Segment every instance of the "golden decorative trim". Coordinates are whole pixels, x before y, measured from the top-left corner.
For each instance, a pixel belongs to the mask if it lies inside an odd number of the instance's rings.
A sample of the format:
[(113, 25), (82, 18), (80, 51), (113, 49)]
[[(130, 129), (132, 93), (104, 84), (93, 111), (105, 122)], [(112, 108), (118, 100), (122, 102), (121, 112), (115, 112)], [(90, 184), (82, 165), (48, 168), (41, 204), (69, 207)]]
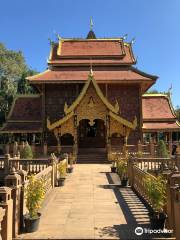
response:
[(74, 138), (75, 133), (74, 128), (74, 120), (75, 119), (72, 118), (68, 119), (61, 127), (61, 131), (60, 129), (61, 133), (61, 136), (64, 136), (62, 135), (69, 133), (67, 134), (71, 134)]
[(57, 55), (61, 55), (62, 45), (62, 44), (64, 41), (64, 39), (60, 39), (59, 42), (57, 51)]
[(110, 118), (110, 135), (112, 138), (112, 135), (116, 133), (122, 135), (122, 136), (126, 136), (126, 129), (125, 125), (123, 128), (123, 124), (121, 124), (116, 120), (112, 118)]
[(178, 121), (176, 121), (176, 123), (180, 128), (180, 122)]
[(115, 108), (118, 113), (119, 113), (120, 107), (119, 109), (119, 104), (116, 98)]
[(109, 110), (117, 114), (118, 112), (117, 104), (115, 108), (104, 96), (101, 90), (98, 85), (93, 76), (93, 74), (91, 71), (88, 77), (88, 82), (87, 80), (79, 96), (78, 97), (68, 109), (67, 108), (66, 114), (70, 113), (72, 111), (76, 108), (83, 98), (87, 92), (88, 89), (91, 82), (92, 82), (93, 85), (95, 89), (97, 94)]
[(123, 38), (103, 38), (89, 39), (84, 39), (80, 38), (82, 39), (78, 38), (61, 38), (62, 41), (75, 41), (80, 42), (95, 41), (123, 41)]
[(47, 64), (52, 58), (53, 54), (53, 47), (55, 46), (51, 45), (51, 47), (49, 57), (47, 60)]
[(106, 122), (106, 118), (107, 112), (108, 114), (107, 108), (98, 96), (94, 88), (91, 84), (87, 91), (87, 93), (84, 97), (81, 102), (76, 108), (77, 122), (79, 126), (79, 122), (83, 119), (87, 119), (90, 120), (90, 124), (93, 125), (95, 119), (100, 119)]
[(72, 117), (73, 117), (74, 113), (75, 112), (71, 112), (71, 113), (67, 115), (61, 119), (57, 121), (52, 124), (50, 122), (49, 118), (47, 118), (47, 128), (50, 130), (52, 130), (60, 126), (64, 123), (69, 119)]
[(117, 121), (127, 127), (131, 129), (135, 130), (135, 129), (137, 126), (137, 117), (135, 116), (133, 123), (129, 122), (128, 120), (124, 119), (121, 117), (117, 115), (112, 112), (109, 112), (109, 115)]
[(67, 114), (67, 111), (68, 107), (67, 102), (65, 102), (64, 107), (64, 113)]

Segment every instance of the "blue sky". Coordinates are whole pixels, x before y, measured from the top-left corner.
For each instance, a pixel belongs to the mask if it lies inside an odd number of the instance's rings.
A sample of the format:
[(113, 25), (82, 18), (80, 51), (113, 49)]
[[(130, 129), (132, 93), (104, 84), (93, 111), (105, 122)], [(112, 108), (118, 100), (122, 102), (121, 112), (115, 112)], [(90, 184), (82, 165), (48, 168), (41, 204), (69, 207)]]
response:
[(159, 79), (153, 88), (163, 91), (167, 91), (171, 84), (173, 88), (173, 105), (180, 105), (180, 38), (180, 0), (99, 0), (32, 0), (28, 1), (20, 0), (7, 0), (0, 3), (1, 10), (0, 19), (0, 42), (3, 42), (8, 48), (16, 50), (22, 50), (29, 66), (39, 71), (43, 71), (47, 67), (46, 62), (49, 52), (49, 45), (48, 38), (55, 39), (54, 31), (58, 32), (62, 37), (86, 37), (89, 30), (89, 20), (91, 16), (93, 17), (94, 29), (97, 37), (118, 37), (128, 33), (128, 37), (127, 41), (131, 41), (132, 37), (136, 37), (136, 41), (133, 47), (135, 55), (138, 59), (137, 68), (148, 73), (158, 75)]

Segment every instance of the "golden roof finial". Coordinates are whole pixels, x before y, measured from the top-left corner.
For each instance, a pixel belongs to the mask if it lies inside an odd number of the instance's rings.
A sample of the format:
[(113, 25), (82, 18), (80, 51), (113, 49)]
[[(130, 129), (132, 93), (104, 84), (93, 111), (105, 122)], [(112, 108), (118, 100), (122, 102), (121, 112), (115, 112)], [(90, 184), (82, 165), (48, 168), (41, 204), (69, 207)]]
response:
[(170, 88), (169, 88), (167, 93), (170, 98), (172, 97), (172, 84), (171, 82)]
[(92, 32), (93, 26), (93, 21), (91, 16), (90, 21), (90, 29)]
[(92, 61), (90, 61), (90, 73), (89, 74), (92, 78), (94, 75), (92, 68)]

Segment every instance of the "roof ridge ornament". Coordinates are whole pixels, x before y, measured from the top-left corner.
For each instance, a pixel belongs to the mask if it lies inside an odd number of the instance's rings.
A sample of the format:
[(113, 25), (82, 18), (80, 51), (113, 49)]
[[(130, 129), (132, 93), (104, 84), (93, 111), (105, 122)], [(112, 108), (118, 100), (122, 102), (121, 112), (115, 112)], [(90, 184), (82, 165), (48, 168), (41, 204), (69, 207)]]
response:
[(167, 94), (171, 99), (172, 96), (172, 82), (168, 90)]
[(117, 100), (117, 98), (115, 104), (114, 108), (116, 109), (117, 113), (119, 113), (120, 107), (119, 108), (119, 104)]
[(124, 39), (122, 40), (126, 40), (128, 36), (128, 34), (124, 34), (122, 38)]
[(61, 39), (61, 36), (59, 35), (60, 34), (55, 31), (57, 30), (53, 30), (53, 32), (55, 35), (58, 41), (62, 40)]
[(93, 31), (93, 24), (92, 15), (90, 18), (90, 31)]
[(136, 38), (134, 37), (133, 37), (130, 43), (132, 46), (135, 42)]
[(87, 39), (96, 39), (96, 36), (93, 30), (93, 24), (94, 26), (93, 21), (91, 16), (90, 21), (90, 30), (86, 38)]
[(92, 62), (90, 60), (90, 68), (89, 75), (91, 78), (95, 76), (94, 75), (92, 68)]
[(67, 102), (65, 102), (64, 107), (64, 113), (67, 114), (68, 107)]

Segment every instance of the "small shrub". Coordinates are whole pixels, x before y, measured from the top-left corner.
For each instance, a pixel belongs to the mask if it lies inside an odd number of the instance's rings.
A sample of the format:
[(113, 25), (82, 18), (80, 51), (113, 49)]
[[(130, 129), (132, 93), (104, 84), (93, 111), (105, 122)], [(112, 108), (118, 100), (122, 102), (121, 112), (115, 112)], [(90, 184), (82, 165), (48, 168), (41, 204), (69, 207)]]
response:
[(65, 178), (66, 177), (66, 173), (67, 163), (66, 161), (61, 161), (58, 166), (58, 173), (59, 171), (60, 178)]
[(33, 159), (33, 153), (31, 147), (28, 143), (27, 141), (25, 144), (25, 145), (20, 154), (21, 158), (28, 159)]
[(120, 178), (120, 179), (127, 178), (127, 161), (124, 159), (120, 159), (122, 160), (118, 160), (117, 163), (117, 172)]
[(158, 176), (157, 179), (152, 178), (154, 177), (147, 176), (145, 179), (145, 184), (148, 197), (155, 211), (156, 211), (160, 212), (165, 204), (166, 202), (166, 182), (163, 178), (162, 176)]
[(157, 147), (157, 153), (158, 157), (167, 158), (169, 156), (168, 153), (165, 142), (162, 140), (160, 140)]
[(143, 156), (143, 155), (142, 151), (138, 151), (136, 155), (138, 158), (142, 158)]
[(42, 178), (38, 179), (36, 179), (34, 175), (32, 175), (29, 177), (29, 181), (27, 186), (25, 189), (26, 202), (26, 206), (29, 212), (29, 217), (32, 218), (36, 218), (38, 215), (38, 211), (40, 208), (43, 200), (45, 196), (45, 183), (43, 179)]

